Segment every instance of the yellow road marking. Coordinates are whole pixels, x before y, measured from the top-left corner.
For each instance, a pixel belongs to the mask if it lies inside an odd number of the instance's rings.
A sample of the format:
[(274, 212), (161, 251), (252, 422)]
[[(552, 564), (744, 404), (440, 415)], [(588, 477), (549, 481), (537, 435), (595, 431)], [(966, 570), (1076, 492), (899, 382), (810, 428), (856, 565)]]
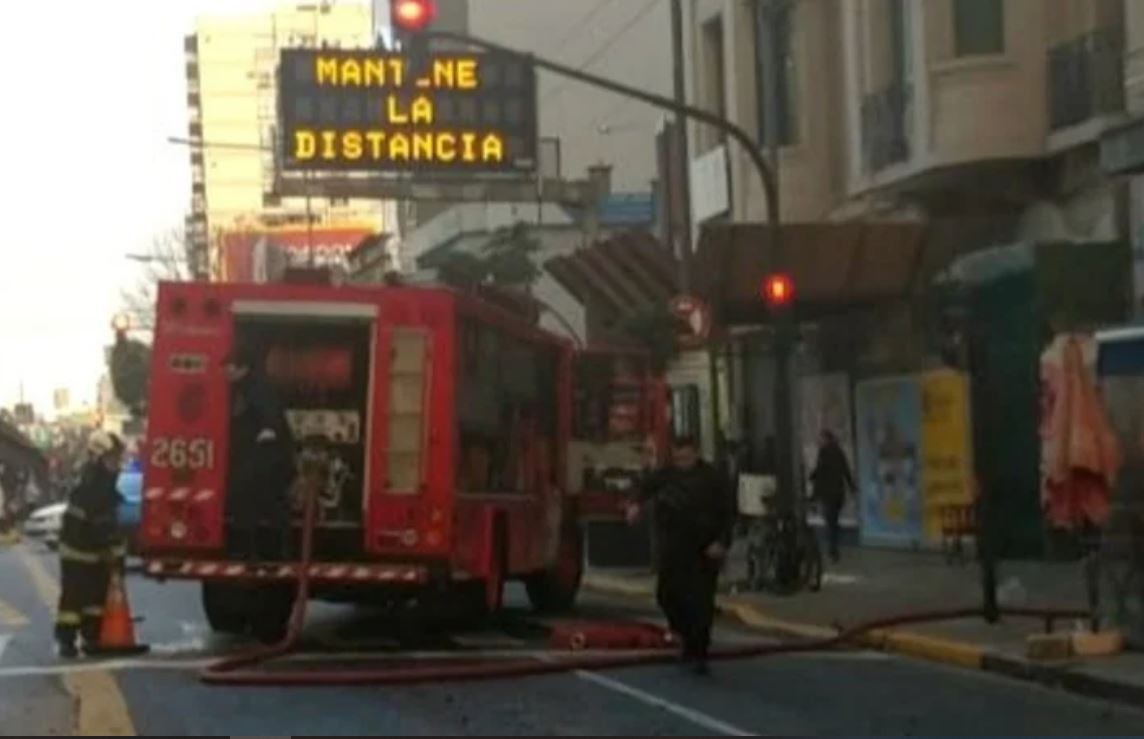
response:
[(28, 619), (23, 613), (0, 598), (0, 625), (15, 628), (19, 628), (27, 625)]
[(126, 702), (112, 673), (106, 670), (66, 673), (62, 679), (64, 686), (76, 700), (77, 714), (74, 719), (74, 734), (82, 736), (135, 736), (136, 732)]
[[(84, 736), (134, 736), (136, 732), (126, 701), (112, 673), (104, 668), (63, 674), (62, 683), (75, 700), (74, 734)], [(45, 605), (53, 611), (58, 601), (60, 588), (58, 582), (39, 559), (32, 556), (24, 549), (17, 549), (18, 555), (27, 572), (38, 595)]]

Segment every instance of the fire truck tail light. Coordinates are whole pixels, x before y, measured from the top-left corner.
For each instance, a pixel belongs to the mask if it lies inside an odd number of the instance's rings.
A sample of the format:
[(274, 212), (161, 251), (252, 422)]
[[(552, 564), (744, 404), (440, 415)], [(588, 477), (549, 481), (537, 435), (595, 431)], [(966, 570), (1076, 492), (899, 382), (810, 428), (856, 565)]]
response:
[(433, 529), (428, 532), (426, 539), (428, 546), (433, 547), (437, 547), (443, 542), (443, 537), (440, 531)]

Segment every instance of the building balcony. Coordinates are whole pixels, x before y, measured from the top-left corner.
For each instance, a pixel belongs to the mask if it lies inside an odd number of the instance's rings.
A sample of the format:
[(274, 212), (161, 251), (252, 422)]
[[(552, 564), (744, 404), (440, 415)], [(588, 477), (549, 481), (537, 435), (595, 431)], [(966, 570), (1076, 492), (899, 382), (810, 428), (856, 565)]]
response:
[(1048, 86), (1050, 130), (1057, 131), (1106, 115), (1122, 112), (1125, 104), (1124, 87), (1124, 46), (1123, 29), (1097, 29), (1096, 30), (1050, 49), (1048, 57)]
[(908, 89), (899, 82), (880, 91), (866, 95), (861, 103), (863, 158), (867, 172), (877, 172), (891, 165), (906, 161), (910, 155), (908, 116), (910, 105), (910, 94)]

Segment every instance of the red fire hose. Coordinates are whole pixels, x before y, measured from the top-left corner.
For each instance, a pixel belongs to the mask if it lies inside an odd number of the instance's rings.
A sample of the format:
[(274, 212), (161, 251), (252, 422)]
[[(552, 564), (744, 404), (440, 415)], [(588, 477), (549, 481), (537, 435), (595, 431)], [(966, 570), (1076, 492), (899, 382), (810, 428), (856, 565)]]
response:
[[(421, 667), (402, 666), (364, 670), (348, 669), (335, 670), (263, 671), (253, 666), (290, 654), (297, 644), (305, 617), (309, 593), (309, 570), (312, 559), (315, 496), (312, 489), (306, 500), (298, 581), (294, 605), (285, 637), (278, 644), (257, 647), (211, 664), (200, 673), (200, 681), (215, 685), (275, 686), (324, 686), (410, 684), (432, 682), (488, 680), (580, 670), (595, 670), (665, 663), (677, 660), (675, 651), (664, 649), (633, 654), (573, 654), (554, 652), (543, 657), (535, 655), (477, 663), (428, 665)], [(709, 655), (713, 659), (737, 659), (825, 650), (847, 645), (864, 633), (912, 624), (983, 616), (981, 608), (964, 608), (905, 614), (869, 622), (842, 630), (837, 635), (826, 638), (781, 644), (753, 644), (717, 648)], [(1091, 615), (1081, 610), (1021, 608), (1001, 610), (1003, 615), (1047, 619), (1087, 618)]]

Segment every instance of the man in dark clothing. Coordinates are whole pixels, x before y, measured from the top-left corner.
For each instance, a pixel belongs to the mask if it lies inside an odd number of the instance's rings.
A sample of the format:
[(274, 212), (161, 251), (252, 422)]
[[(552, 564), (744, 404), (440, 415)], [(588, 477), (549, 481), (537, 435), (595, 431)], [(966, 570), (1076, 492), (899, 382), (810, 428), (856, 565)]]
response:
[(832, 561), (836, 563), (840, 559), (839, 544), (840, 533), (839, 522), (840, 512), (845, 500), (846, 492), (855, 492), (855, 486), (847, 459), (839, 444), (836, 436), (829, 430), (822, 430), (820, 437), (820, 442), (816, 464), (811, 476), (815, 498), (821, 503), (828, 533), (829, 553)]
[(261, 357), (245, 345), (233, 352), (224, 365), (231, 388), (231, 467), (227, 502), (237, 554), (254, 561), (262, 554), (258, 535), (260, 522), (266, 521), (270, 528), (275, 550), (270, 555), (281, 558), (288, 555), (286, 544), (290, 525), (289, 489), (295, 478), (294, 440), (284, 412), (273, 388), (264, 374)]
[(645, 476), (640, 493), (640, 502), (629, 507), (627, 515), (630, 523), (638, 518), (643, 504), (653, 504), (658, 547), (657, 551), (658, 569), (657, 600), (673, 632), (679, 635), (683, 643), (683, 661), (698, 674), (707, 674), (706, 660), (715, 610), (715, 595), (719, 570), (730, 546), (734, 511), (725, 475), (719, 469), (699, 458), (694, 438), (680, 438), (673, 441), (670, 465)]
[(69, 495), (59, 539), (61, 582), (55, 632), (60, 657), (73, 658), (78, 655), (76, 644), (77, 634), (82, 634), (85, 649), (97, 645), (111, 570), (123, 557), (123, 547), (117, 536), (116, 511), (120, 499), (116, 486), (124, 446), (117, 436), (96, 430), (88, 440), (88, 460), (83, 467), (78, 485)]

